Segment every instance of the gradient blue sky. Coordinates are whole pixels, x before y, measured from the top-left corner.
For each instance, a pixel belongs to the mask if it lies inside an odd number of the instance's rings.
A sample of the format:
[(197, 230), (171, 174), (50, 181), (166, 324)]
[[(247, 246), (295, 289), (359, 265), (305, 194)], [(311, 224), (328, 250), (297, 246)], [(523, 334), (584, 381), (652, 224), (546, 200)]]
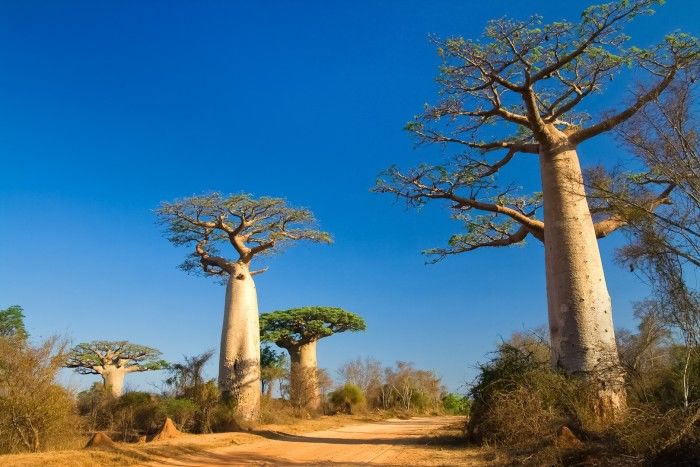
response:
[[(546, 323), (546, 304), (542, 247), (535, 240), (520, 248), (478, 251), (426, 267), (420, 250), (442, 244), (459, 226), (449, 220), (444, 206), (431, 206), (419, 212), (408, 211), (387, 196), (368, 193), (379, 171), (396, 162), (406, 167), (435, 156), (431, 149), (416, 149), (401, 126), (436, 96), (435, 78), (439, 61), (427, 35), (476, 37), (490, 17), (542, 14), (546, 20), (575, 19), (588, 1), (383, 1), (369, 2), (309, 1), (245, 2), (223, 1), (64, 2), (27, 0), (0, 4), (0, 307), (18, 303), (25, 308), (29, 330), (35, 339), (59, 333), (77, 342), (95, 339), (125, 339), (159, 348), (170, 361), (218, 346), (224, 289), (210, 280), (184, 274), (176, 268), (187, 252), (169, 245), (154, 222), (153, 209), (162, 201), (212, 190), (284, 196), (293, 204), (310, 207), (336, 241), (332, 246), (302, 245), (263, 261), (271, 269), (256, 279), (261, 311), (315, 304), (338, 305), (362, 314), (368, 322), (367, 333), (334, 336), (319, 344), (319, 364), (332, 371), (354, 356), (371, 356), (387, 364), (401, 359), (438, 372), (453, 390), (474, 376), (474, 365), (512, 332)], [(640, 18), (629, 30), (638, 45), (649, 45), (676, 28), (699, 35), (700, 1), (670, 0), (653, 18)], [(623, 240), (615, 235), (601, 243), (617, 326), (634, 327), (630, 302), (646, 295), (644, 284), (612, 261), (614, 248)], [(608, 139), (582, 147), (583, 162), (614, 161), (625, 155)], [(512, 169), (527, 187), (538, 187), (536, 160), (524, 158)], [(130, 375), (130, 386), (151, 390), (163, 374)], [(605, 105), (625, 98), (625, 82), (615, 83)], [(70, 373), (63, 380), (82, 388), (94, 379)]]

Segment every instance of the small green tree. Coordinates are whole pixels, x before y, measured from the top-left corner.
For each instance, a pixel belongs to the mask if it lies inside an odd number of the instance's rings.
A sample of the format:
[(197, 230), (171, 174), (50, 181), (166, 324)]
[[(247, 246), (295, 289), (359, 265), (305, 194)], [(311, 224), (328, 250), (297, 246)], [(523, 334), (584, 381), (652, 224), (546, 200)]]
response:
[(125, 375), (129, 373), (167, 369), (168, 363), (160, 358), (161, 352), (153, 348), (130, 343), (126, 341), (94, 341), (79, 344), (70, 351), (66, 360), (65, 367), (74, 369), (81, 374), (96, 374), (102, 377), (105, 385), (116, 398), (122, 394)]
[(274, 382), (283, 378), (289, 373), (289, 360), (283, 352), (277, 352), (268, 345), (261, 346), (261, 373), (262, 389), (265, 396), (271, 399)]
[(469, 411), (471, 406), (471, 402), (468, 396), (454, 393), (445, 393), (442, 397), (442, 401), (443, 409), (447, 412), (454, 415), (469, 415)]
[(25, 328), (23, 309), (20, 305), (14, 305), (0, 311), (0, 337), (17, 336), (21, 338), (26, 338), (28, 335)]
[(321, 339), (344, 331), (362, 331), (366, 329), (366, 323), (359, 315), (334, 307), (304, 307), (294, 309), (264, 313), (260, 317), (261, 340), (267, 342), (272, 342), (288, 351), (291, 359), (290, 390), (290, 397), (293, 404), (315, 410), (319, 408), (321, 403), (318, 385), (316, 344)]

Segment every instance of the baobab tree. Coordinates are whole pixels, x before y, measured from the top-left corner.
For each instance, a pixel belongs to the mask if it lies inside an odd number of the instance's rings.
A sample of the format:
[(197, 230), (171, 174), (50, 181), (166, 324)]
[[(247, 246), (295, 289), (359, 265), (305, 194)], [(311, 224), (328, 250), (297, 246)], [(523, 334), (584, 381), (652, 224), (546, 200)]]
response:
[[(169, 240), (176, 245), (193, 246), (194, 250), (180, 267), (187, 272), (200, 272), (207, 276), (221, 277), (227, 284), (221, 340), (218, 382), (224, 399), (234, 401), (235, 414), (240, 421), (253, 422), (259, 417), (261, 391), (260, 374), (260, 342), (257, 294), (253, 277), (267, 269), (251, 270), (251, 262), (260, 255), (273, 253), (293, 241), (306, 240), (319, 243), (331, 243), (330, 234), (316, 229), (313, 214), (307, 209), (289, 207), (284, 199), (267, 197), (255, 198), (247, 194), (240, 194), (224, 196), (218, 193), (200, 195), (162, 204), (158, 211), (159, 218), (168, 228)], [(226, 246), (233, 248), (234, 257), (219, 256), (219, 247)]]
[(79, 374), (96, 374), (102, 377), (105, 388), (111, 392), (114, 397), (122, 396), (125, 377), (128, 373), (167, 369), (169, 364), (160, 358), (161, 352), (153, 348), (130, 343), (126, 341), (93, 341), (91, 342), (78, 344), (68, 352), (65, 368), (74, 368)]
[[(656, 0), (622, 0), (584, 9), (579, 23), (559, 22), (544, 25), (538, 16), (521, 22), (505, 18), (489, 22), (480, 40), (457, 38), (436, 41), (443, 62), (438, 80), (442, 97), (436, 105), (430, 105), (406, 127), (422, 143), (435, 143), (456, 149), (457, 155), (445, 165), (424, 165), (405, 172), (393, 166), (383, 174), (374, 190), (394, 194), (418, 206), (435, 199), (448, 201), (454, 219), (464, 222), (466, 232), (452, 236), (447, 247), (427, 250), (436, 259), (485, 247), (501, 247), (518, 244), (530, 236), (544, 242), (549, 323), (553, 365), (571, 374), (589, 378), (596, 392), (594, 407), (602, 418), (615, 418), (626, 406), (623, 374), (619, 365), (613, 329), (612, 312), (597, 240), (624, 226), (627, 220), (602, 202), (592, 214), (588, 202), (577, 150), (578, 146), (619, 126), (664, 92), (682, 71), (698, 61), (697, 40), (679, 32), (667, 36), (662, 43), (648, 48), (628, 47), (624, 26), (636, 17), (652, 13)], [(586, 112), (586, 103), (627, 67), (635, 69), (627, 73), (643, 83), (634, 98), (617, 110), (602, 112), (597, 118)], [(524, 193), (517, 188), (519, 173), (497, 183), (513, 160), (533, 154), (538, 156), (542, 192)], [(665, 202), (672, 187), (667, 185), (644, 203), (651, 210)]]
[(318, 307), (314, 306), (264, 313), (260, 317), (260, 329), (262, 341), (271, 342), (285, 349), (289, 352), (291, 362), (290, 381), (290, 397), (293, 404), (313, 410), (319, 409), (321, 401), (318, 382), (317, 351), (317, 342), (321, 339), (339, 333), (349, 331), (362, 331), (366, 329), (366, 323), (361, 317), (354, 313), (335, 307)]

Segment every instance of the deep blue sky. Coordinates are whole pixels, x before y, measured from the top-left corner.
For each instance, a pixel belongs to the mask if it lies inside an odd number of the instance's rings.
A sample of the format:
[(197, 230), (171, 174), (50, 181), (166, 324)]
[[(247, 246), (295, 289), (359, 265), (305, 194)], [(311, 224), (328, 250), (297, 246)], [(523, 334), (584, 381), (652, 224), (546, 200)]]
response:
[[(546, 323), (546, 307), (542, 247), (536, 242), (507, 250), (482, 250), (426, 267), (420, 250), (442, 244), (459, 226), (451, 222), (443, 205), (410, 212), (387, 196), (368, 193), (379, 171), (396, 162), (406, 167), (433, 157), (433, 151), (415, 148), (401, 126), (436, 96), (435, 78), (439, 61), (427, 35), (477, 37), (487, 19), (504, 15), (520, 17), (539, 12), (547, 20), (574, 19), (589, 2), (438, 1), (328, 2), (151, 1), (147, 2), (24, 2), (0, 4), (0, 307), (18, 303), (25, 308), (29, 330), (36, 339), (58, 333), (77, 342), (95, 339), (125, 339), (159, 348), (172, 361), (218, 346), (224, 289), (207, 279), (185, 275), (176, 268), (187, 251), (169, 245), (154, 222), (153, 210), (161, 201), (212, 190), (284, 196), (293, 204), (310, 207), (336, 241), (332, 246), (301, 245), (264, 261), (271, 269), (256, 279), (261, 311), (315, 304), (342, 306), (366, 317), (368, 332), (331, 337), (319, 345), (319, 364), (334, 372), (341, 363), (358, 356), (372, 356), (387, 364), (401, 359), (438, 372), (453, 390), (474, 375), (473, 366), (513, 331)], [(652, 18), (640, 18), (629, 30), (639, 45), (648, 45), (676, 28), (699, 35), (700, 1), (672, 0)], [(612, 261), (614, 248), (622, 239), (615, 236), (601, 243), (617, 326), (633, 327), (630, 302), (646, 295), (644, 284)], [(625, 155), (608, 140), (582, 147), (583, 162), (614, 161)], [(535, 158), (516, 165), (525, 186), (537, 186)], [(132, 387), (150, 388), (162, 374), (130, 376)], [(79, 387), (92, 381), (90, 377), (71, 374), (64, 380)], [(608, 102), (624, 98), (624, 83), (617, 83)]]

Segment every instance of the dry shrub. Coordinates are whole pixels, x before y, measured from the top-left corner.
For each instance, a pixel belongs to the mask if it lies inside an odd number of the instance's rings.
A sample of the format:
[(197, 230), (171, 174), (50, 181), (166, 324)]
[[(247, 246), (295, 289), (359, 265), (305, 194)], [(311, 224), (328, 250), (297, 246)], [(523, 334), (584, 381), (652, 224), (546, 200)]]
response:
[(489, 409), (484, 413), (479, 428), (482, 433), (482, 438), (490, 444), (506, 446), (510, 449), (517, 450), (536, 449), (553, 442), (557, 429), (566, 423), (565, 419), (550, 406), (546, 405), (541, 395), (525, 387), (518, 387), (510, 391), (502, 391), (494, 395)]
[(287, 400), (275, 399), (264, 397), (261, 401), (260, 423), (265, 424), (293, 424), (300, 418), (299, 410), (293, 407)]
[(700, 461), (700, 404), (695, 403), (686, 409), (681, 408), (662, 411), (657, 406), (650, 404), (631, 408), (625, 420), (614, 428), (614, 436), (625, 452), (641, 459), (654, 462), (687, 462), (691, 460)]
[(577, 434), (588, 433), (595, 428), (593, 406), (584, 382), (549, 369), (543, 359), (524, 348), (503, 343), (493, 359), (480, 367), (481, 372), (471, 390), (473, 405), (467, 431), (473, 440), (495, 446), (515, 458), (526, 459), (528, 463), (546, 465), (559, 464), (566, 451), (576, 447), (558, 443), (558, 435), (564, 425)]
[(84, 442), (79, 435), (80, 423), (73, 396), (64, 388), (55, 383), (55, 378), (65, 359), (65, 344), (52, 337), (34, 348), (20, 336), (0, 338), (0, 453), (31, 452), (76, 447)]

